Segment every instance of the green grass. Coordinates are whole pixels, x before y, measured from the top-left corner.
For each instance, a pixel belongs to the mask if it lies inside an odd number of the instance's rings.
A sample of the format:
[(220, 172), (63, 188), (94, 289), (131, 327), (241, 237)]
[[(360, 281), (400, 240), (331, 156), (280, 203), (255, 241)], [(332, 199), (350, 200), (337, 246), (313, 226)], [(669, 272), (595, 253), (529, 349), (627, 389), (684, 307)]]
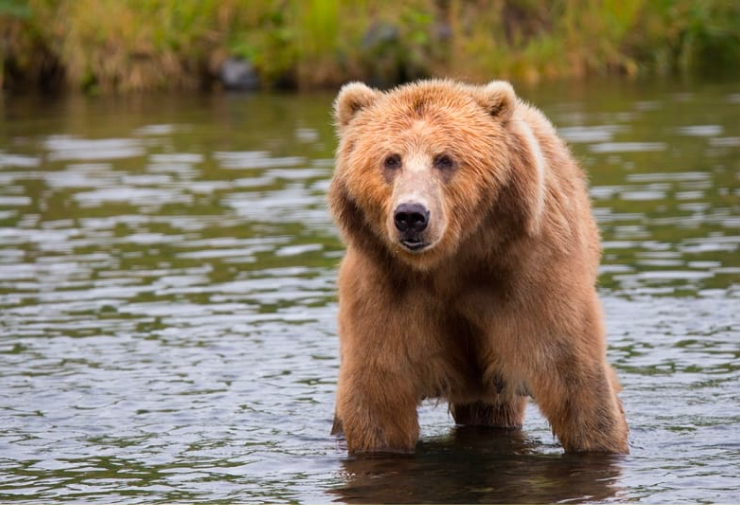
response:
[(718, 73), (740, 68), (740, 1), (725, 0), (216, 0), (0, 0), (0, 82), (17, 89), (57, 83), (91, 92), (117, 92), (198, 87), (211, 84), (220, 64), (229, 56), (244, 57), (254, 64), (265, 86), (283, 86), (301, 89), (336, 86), (351, 79), (368, 80), (378, 85), (389, 85), (424, 76), (453, 76), (478, 81), (500, 78), (531, 81), (558, 78), (581, 78), (596, 74), (639, 75), (643, 74)]

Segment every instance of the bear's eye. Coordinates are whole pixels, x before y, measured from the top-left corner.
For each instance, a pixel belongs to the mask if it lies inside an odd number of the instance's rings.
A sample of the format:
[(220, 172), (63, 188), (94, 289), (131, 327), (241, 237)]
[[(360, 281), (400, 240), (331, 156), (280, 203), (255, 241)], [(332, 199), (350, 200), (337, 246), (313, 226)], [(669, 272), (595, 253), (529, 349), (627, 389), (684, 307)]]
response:
[(386, 169), (395, 170), (401, 168), (401, 157), (397, 154), (392, 154), (385, 158), (384, 165)]
[(441, 154), (436, 156), (433, 161), (434, 167), (443, 170), (449, 170), (454, 168), (454, 162), (450, 156), (445, 154)]

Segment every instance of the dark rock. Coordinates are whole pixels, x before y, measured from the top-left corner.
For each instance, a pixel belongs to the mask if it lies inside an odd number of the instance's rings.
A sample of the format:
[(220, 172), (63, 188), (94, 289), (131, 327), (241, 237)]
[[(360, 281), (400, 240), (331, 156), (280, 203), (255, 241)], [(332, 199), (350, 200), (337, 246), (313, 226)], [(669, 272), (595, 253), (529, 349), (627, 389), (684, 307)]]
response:
[(251, 63), (245, 60), (237, 58), (228, 58), (222, 64), (218, 72), (219, 78), (226, 89), (244, 91), (257, 90), (260, 86), (260, 81), (259, 76)]
[(398, 43), (400, 38), (400, 33), (398, 28), (391, 24), (382, 22), (371, 25), (362, 38), (362, 47), (364, 50), (375, 51), (382, 50), (389, 45), (394, 45)]
[(449, 23), (445, 22), (440, 22), (435, 25), (434, 30), (436, 36), (439, 40), (443, 41), (447, 41), (451, 39), (453, 35), (453, 31), (452, 27)]

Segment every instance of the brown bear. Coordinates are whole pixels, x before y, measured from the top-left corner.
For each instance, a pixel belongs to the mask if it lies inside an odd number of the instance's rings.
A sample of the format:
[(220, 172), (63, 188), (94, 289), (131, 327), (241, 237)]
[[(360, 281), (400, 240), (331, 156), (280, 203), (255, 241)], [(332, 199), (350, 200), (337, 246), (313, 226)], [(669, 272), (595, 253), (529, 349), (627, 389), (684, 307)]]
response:
[(600, 255), (599, 233), (591, 211), (584, 175), (556, 131), (540, 111), (518, 99), (509, 83), (496, 81), (481, 87), (445, 80), (432, 80), (409, 84), (384, 93), (356, 82), (344, 86), (334, 102), (339, 141), (335, 171), (328, 195), (330, 209), (348, 247), (338, 277), (339, 301), (340, 369), (333, 433), (344, 432), (349, 452), (413, 452), (419, 434), (417, 406), (423, 398), (446, 398), (456, 424), (520, 429), (528, 396), (536, 402), (567, 452), (628, 453), (628, 430), (618, 395), (619, 384), (605, 357), (605, 333), (602, 312), (595, 286)]

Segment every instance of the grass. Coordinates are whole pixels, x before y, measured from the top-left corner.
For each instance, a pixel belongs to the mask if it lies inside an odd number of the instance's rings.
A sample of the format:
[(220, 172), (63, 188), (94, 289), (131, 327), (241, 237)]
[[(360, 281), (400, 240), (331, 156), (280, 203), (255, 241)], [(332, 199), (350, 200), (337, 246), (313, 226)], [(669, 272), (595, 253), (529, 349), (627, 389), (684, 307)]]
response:
[(217, 0), (0, 0), (0, 83), (15, 89), (62, 86), (94, 92), (119, 92), (211, 86), (220, 64), (228, 57), (247, 58), (256, 68), (264, 85), (304, 89), (335, 86), (354, 78), (385, 86), (423, 76), (454, 76), (481, 82), (495, 77), (531, 81), (558, 78), (582, 78), (599, 73), (633, 76), (644, 74), (715, 73), (740, 68), (740, 2), (725, 0)]

